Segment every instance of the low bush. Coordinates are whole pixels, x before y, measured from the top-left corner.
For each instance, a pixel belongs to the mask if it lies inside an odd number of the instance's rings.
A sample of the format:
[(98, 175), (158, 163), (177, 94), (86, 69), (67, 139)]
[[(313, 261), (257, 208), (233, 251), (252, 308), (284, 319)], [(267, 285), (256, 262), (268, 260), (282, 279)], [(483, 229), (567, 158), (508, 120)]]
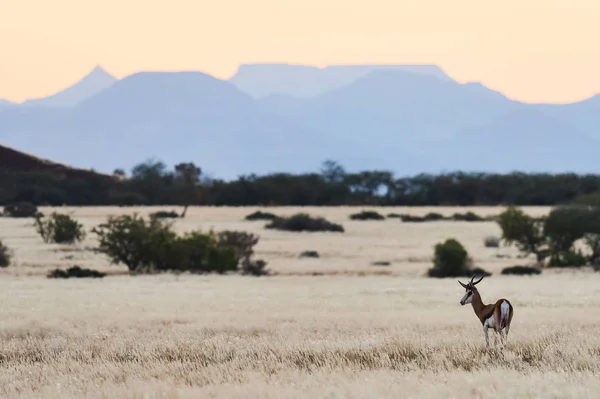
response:
[(74, 266), (67, 269), (68, 270), (56, 269), (51, 271), (47, 274), (47, 278), (103, 278), (107, 274), (91, 269), (82, 268), (78, 266)]
[(257, 211), (246, 216), (245, 219), (246, 220), (252, 221), (257, 220), (272, 220), (278, 217), (275, 214), (267, 212)]
[(391, 262), (387, 261), (375, 261), (371, 263), (373, 264), (371, 265), (376, 266), (390, 266), (391, 264)]
[(424, 222), (426, 221), (424, 217), (411, 215), (407, 214), (402, 214), (398, 217), (400, 218), (402, 222)]
[(469, 212), (463, 213), (456, 213), (452, 216), (452, 220), (457, 221), (476, 222), (485, 221), (485, 219), (478, 215), (470, 211)]
[(227, 231), (216, 233), (212, 232), (190, 231), (179, 237), (172, 229), (172, 224), (160, 219), (152, 218), (148, 221), (135, 214), (112, 217), (91, 231), (98, 236), (99, 246), (96, 250), (108, 256), (112, 263), (126, 265), (131, 273), (150, 273), (162, 271), (188, 271), (194, 273), (223, 273), (239, 271), (243, 274), (266, 274), (266, 262), (251, 259), (254, 245), (258, 242), (258, 237), (245, 232)]
[(469, 277), (475, 274), (480, 274), (491, 275), (480, 267), (475, 269), (471, 267), (472, 262), (466, 250), (460, 242), (455, 239), (451, 238), (444, 242), (436, 244), (434, 250), (433, 267), (429, 269), (427, 273), (429, 277)]
[(70, 215), (53, 212), (48, 218), (36, 217), (35, 223), (36, 229), (38, 233), (46, 243), (71, 244), (84, 240), (86, 235), (82, 224), (75, 220)]
[(267, 264), (263, 259), (259, 259), (257, 260), (250, 260), (241, 264), (241, 274), (246, 275), (259, 276), (263, 276), (271, 273), (265, 268)]
[(37, 206), (31, 203), (25, 202), (21, 202), (19, 203), (6, 205), (3, 212), (3, 216), (7, 217), (18, 218), (27, 218), (42, 217), (43, 214), (39, 212)]
[(180, 216), (177, 212), (173, 211), (159, 211), (152, 213), (149, 215), (151, 218), (162, 219), (172, 219), (179, 218)]
[(300, 257), (319, 258), (320, 256), (318, 252), (316, 251), (305, 251), (300, 254)]
[(500, 245), (500, 240), (498, 237), (494, 236), (486, 236), (484, 240), (484, 246), (488, 248), (498, 248)]
[(516, 265), (518, 266), (507, 267), (503, 269), (502, 268), (501, 274), (504, 275), (537, 275), (541, 274), (541, 269), (536, 267), (526, 266), (522, 266)]
[(550, 267), (578, 267), (585, 266), (588, 262), (588, 258), (579, 250), (567, 250), (569, 251), (560, 252), (551, 254), (547, 266)]
[(353, 220), (359, 220), (363, 221), (368, 220), (384, 220), (385, 218), (384, 216), (375, 211), (363, 211), (361, 212), (350, 215), (350, 219)]
[(236, 265), (240, 265), (242, 274), (257, 276), (266, 275), (270, 272), (265, 268), (267, 264), (264, 260), (253, 260), (251, 258), (254, 253), (254, 246), (258, 244), (259, 237), (250, 233), (238, 231), (227, 231), (218, 232), (217, 236), (219, 245), (233, 249), (235, 254)]
[(0, 267), (4, 268), (7, 267), (11, 264), (12, 255), (10, 250), (0, 239)]
[(445, 218), (442, 214), (434, 212), (430, 212), (425, 215), (423, 219), (426, 221), (440, 221), (445, 219)]
[(300, 213), (289, 217), (277, 217), (264, 227), (266, 228), (286, 231), (299, 232), (305, 231), (310, 232), (344, 232), (343, 226), (328, 221), (321, 217), (312, 217), (304, 213)]

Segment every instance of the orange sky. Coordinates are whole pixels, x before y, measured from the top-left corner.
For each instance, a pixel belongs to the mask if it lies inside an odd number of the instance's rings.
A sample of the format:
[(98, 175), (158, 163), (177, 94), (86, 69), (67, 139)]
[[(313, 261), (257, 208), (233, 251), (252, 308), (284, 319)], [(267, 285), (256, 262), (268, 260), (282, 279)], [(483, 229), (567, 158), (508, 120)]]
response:
[(0, 98), (16, 101), (48, 95), (70, 85), (99, 64), (119, 78), (141, 70), (199, 70), (227, 79), (242, 62), (283, 62), (319, 65), (347, 63), (435, 63), (460, 82), (477, 80), (516, 99), (529, 102), (567, 102), (582, 99), (600, 91), (600, 0), (591, 0), (251, 0), (0, 0)]

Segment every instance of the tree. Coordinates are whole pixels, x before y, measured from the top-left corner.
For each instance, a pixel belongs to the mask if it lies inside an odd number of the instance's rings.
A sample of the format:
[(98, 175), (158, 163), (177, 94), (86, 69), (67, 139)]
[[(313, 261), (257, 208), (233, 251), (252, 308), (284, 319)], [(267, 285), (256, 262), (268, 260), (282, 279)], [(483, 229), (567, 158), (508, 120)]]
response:
[(336, 161), (327, 159), (323, 162), (321, 170), (321, 174), (326, 182), (331, 183), (342, 183), (346, 174), (345, 169)]
[(187, 163), (180, 163), (175, 166), (175, 181), (179, 191), (180, 191), (182, 200), (184, 205), (184, 209), (181, 215), (181, 219), (185, 217), (188, 208), (190, 204), (196, 202), (200, 197), (200, 192), (198, 184), (200, 180), (201, 169), (193, 163), (189, 162)]
[(530, 254), (535, 254), (538, 265), (542, 266), (545, 258), (550, 255), (548, 239), (544, 233), (545, 218), (533, 218), (525, 214), (521, 209), (511, 206), (499, 215), (497, 222), (502, 230), (502, 235), (501, 239), (508, 245), (516, 244), (517, 248), (526, 256)]

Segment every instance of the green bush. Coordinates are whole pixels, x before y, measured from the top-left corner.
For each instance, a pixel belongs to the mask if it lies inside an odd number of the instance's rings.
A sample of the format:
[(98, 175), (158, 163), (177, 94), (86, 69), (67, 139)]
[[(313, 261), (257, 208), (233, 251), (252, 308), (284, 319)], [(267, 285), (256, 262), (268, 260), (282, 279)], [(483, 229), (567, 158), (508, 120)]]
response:
[(398, 217), (400, 218), (402, 222), (425, 222), (426, 220), (424, 217), (411, 215), (409, 214), (402, 214)]
[(300, 257), (319, 258), (320, 257), (319, 253), (316, 251), (312, 251), (308, 250), (310, 251), (303, 251), (300, 255)]
[(553, 253), (550, 257), (548, 261), (548, 267), (578, 267), (585, 266), (588, 262), (587, 257), (579, 250), (568, 250), (563, 252)]
[(391, 264), (391, 262), (387, 261), (375, 261), (371, 263), (371, 265), (376, 266), (390, 266)]
[(266, 212), (258, 211), (257, 211), (245, 216), (245, 220), (255, 221), (253, 220), (272, 220), (278, 217), (275, 214)]
[(484, 246), (488, 248), (498, 248), (500, 244), (500, 240), (498, 237), (494, 236), (486, 236), (484, 240)]
[(474, 213), (470, 211), (469, 212), (463, 213), (455, 213), (452, 217), (452, 219), (456, 221), (460, 221), (475, 222), (484, 221), (485, 219)]
[(244, 232), (226, 231), (221, 233), (192, 231), (179, 236), (172, 230), (172, 223), (151, 217), (149, 222), (135, 214), (112, 217), (92, 230), (98, 237), (99, 243), (98, 251), (108, 256), (113, 264), (125, 264), (132, 273), (149, 273), (163, 271), (188, 271), (194, 273), (223, 273), (237, 271), (247, 274), (268, 273), (264, 270), (265, 262), (252, 260), (253, 247), (258, 241), (258, 237)]
[(461, 243), (455, 239), (451, 238), (444, 242), (436, 244), (434, 251), (434, 256), (433, 260), (434, 264), (433, 268), (430, 268), (427, 273), (429, 277), (458, 277), (471, 276), (475, 274), (480, 274), (489, 275), (491, 274), (480, 268), (472, 268), (470, 259), (468, 253)]
[(43, 216), (38, 210), (37, 206), (33, 204), (26, 202), (21, 202), (19, 203), (7, 205), (4, 207), (3, 216), (7, 217), (18, 218), (28, 218), (39, 217)]
[(445, 218), (442, 214), (434, 212), (429, 212), (431, 213), (428, 213), (422, 218), (426, 221), (438, 221), (445, 220)]
[(277, 217), (264, 227), (266, 228), (286, 231), (299, 232), (305, 231), (310, 232), (316, 232), (320, 231), (329, 232), (344, 232), (344, 229), (341, 225), (330, 222), (321, 217), (314, 218), (304, 213), (300, 213), (289, 217)]
[(384, 220), (385, 218), (384, 216), (375, 211), (363, 211), (361, 212), (350, 215), (350, 219), (353, 220), (363, 220), (361, 221), (370, 220)]
[(56, 269), (51, 271), (47, 274), (47, 278), (64, 278), (64, 279), (73, 277), (74, 278), (103, 278), (107, 274), (94, 270), (90, 269), (82, 268), (78, 266), (74, 266), (67, 269), (68, 270)]
[(167, 244), (171, 244), (177, 236), (171, 229), (171, 225), (159, 219), (151, 218), (149, 222), (135, 214), (131, 215), (110, 216), (107, 221), (93, 228), (92, 232), (97, 235), (99, 243), (97, 251), (108, 256), (112, 263), (126, 265), (131, 272), (139, 271), (143, 268), (147, 269), (153, 265), (158, 266), (168, 261), (160, 259), (169, 256), (165, 253)]
[(7, 267), (11, 264), (11, 260), (12, 256), (10, 249), (0, 240), (0, 267), (4, 268)]
[(173, 211), (159, 211), (152, 213), (149, 215), (151, 218), (162, 219), (172, 219), (179, 218), (180, 216), (177, 212)]
[(503, 269), (502, 268), (501, 274), (504, 275), (537, 275), (541, 274), (541, 269), (537, 267), (523, 266), (522, 266), (516, 265), (518, 266), (507, 267)]
[(86, 235), (82, 225), (77, 221), (66, 214), (61, 214), (53, 212), (48, 218), (36, 217), (35, 223), (36, 229), (38, 233), (46, 243), (71, 244), (84, 240)]
[(234, 252), (236, 265), (241, 266), (241, 273), (244, 274), (258, 276), (269, 274), (269, 271), (265, 268), (267, 264), (264, 260), (252, 260), (251, 258), (254, 253), (253, 247), (259, 242), (259, 237), (250, 233), (238, 231), (228, 231), (220, 231), (217, 235), (219, 245), (225, 247), (232, 249)]
[(546, 218), (533, 218), (525, 214), (521, 209), (511, 206), (501, 213), (498, 217), (497, 221), (502, 231), (502, 235), (501, 239), (507, 244), (516, 244), (517, 247), (524, 255), (535, 254), (538, 264), (542, 266), (546, 257), (550, 256), (550, 247), (548, 238), (545, 233)]

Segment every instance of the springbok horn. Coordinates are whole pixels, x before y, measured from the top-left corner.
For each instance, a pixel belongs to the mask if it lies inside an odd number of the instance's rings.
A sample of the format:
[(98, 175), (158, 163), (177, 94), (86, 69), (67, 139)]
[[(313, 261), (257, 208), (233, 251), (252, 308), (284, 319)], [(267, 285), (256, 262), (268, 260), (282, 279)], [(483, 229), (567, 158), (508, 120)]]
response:
[(468, 287), (466, 286), (468, 285), (464, 284), (458, 280), (457, 280), (462, 287), (466, 289)]
[[(484, 278), (485, 274), (483, 274), (480, 279), (475, 282), (472, 282), (473, 285), (476, 285), (477, 284)], [(473, 279), (473, 278), (476, 276), (473, 276), (472, 281)]]

